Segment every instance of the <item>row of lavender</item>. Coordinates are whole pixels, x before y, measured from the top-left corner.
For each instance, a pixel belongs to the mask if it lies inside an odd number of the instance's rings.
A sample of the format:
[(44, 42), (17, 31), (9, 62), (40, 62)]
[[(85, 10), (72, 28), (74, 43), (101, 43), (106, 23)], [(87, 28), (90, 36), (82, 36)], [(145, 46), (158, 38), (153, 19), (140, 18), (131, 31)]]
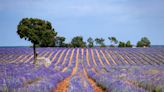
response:
[[(43, 65), (34, 65), (30, 63), (33, 61), (25, 62), (19, 62), (19, 58), (17, 62), (9, 63), (11, 62), (0, 63), (0, 70), (3, 70), (1, 71), (0, 80), (0, 91), (6, 91), (13, 92), (11, 91), (18, 92), (51, 92), (51, 91), (56, 89), (58, 83), (60, 82), (69, 76), (70, 76), (75, 66), (77, 60), (76, 56), (77, 52), (77, 48), (76, 50), (75, 48), (73, 56), (71, 60), (72, 60), (70, 65), (67, 64), (70, 62), (70, 59), (66, 59), (66, 61), (65, 65), (61, 66), (61, 63), (55, 65), (57, 61), (57, 60), (55, 57), (54, 61), (56, 62), (51, 62), (51, 64), (48, 68)], [(71, 92), (80, 89), (77, 89), (78, 85), (77, 86), (76, 83), (79, 84), (79, 88), (81, 88), (82, 92), (85, 90), (89, 90), (87, 92), (91, 91), (92, 89), (89, 84), (88, 81), (85, 81), (85, 86), (81, 84), (80, 85), (78, 80), (82, 78), (83, 77), (79, 77), (77, 72), (81, 71), (82, 66), (80, 65), (78, 65), (78, 67), (77, 71), (71, 78), (70, 85), (71, 85), (68, 90)], [(41, 52), (49, 52), (53, 51), (54, 52), (53, 54), (58, 53), (56, 52), (60, 50), (62, 51), (65, 49), (54, 49), (56, 50), (48, 49), (46, 50), (38, 49), (38, 52), (40, 56), (43, 56), (48, 57), (48, 55), (42, 55), (45, 54)], [(60, 71), (67, 67), (67, 70), (63, 72)], [(59, 53), (59, 56), (56, 56), (59, 57), (60, 55), (62, 53)], [(63, 60), (64, 57), (63, 56), (61, 60)], [(87, 87), (86, 89), (86, 85), (87, 83)], [(53, 57), (49, 58), (52, 59)], [(84, 79), (85, 80), (80, 80), (82, 81), (86, 80)], [(70, 52), (69, 54), (71, 54)], [(39, 62), (41, 62), (40, 60)], [(18, 62), (20, 63), (17, 63)]]
[(3, 92), (28, 92), (49, 92), (53, 90), (53, 88), (56, 88), (58, 83), (63, 80), (71, 74), (72, 69), (70, 66), (69, 69), (67, 71), (63, 72), (59, 71), (49, 68), (48, 68), (43, 65), (36, 66), (32, 64), (17, 64), (11, 63), (13, 64), (0, 64), (0, 71), (1, 69), (0, 78), (0, 91)]
[(96, 83), (106, 90), (110, 92), (163, 92), (164, 90), (164, 72), (164, 67), (162, 66), (154, 66), (147, 65), (143, 66), (122, 66), (106, 67), (98, 67), (94, 70), (90, 69), (88, 69), (88, 73), (89, 77), (90, 77), (95, 80)]
[[(94, 67), (95, 66), (100, 66), (117, 65), (128, 65), (126, 64), (135, 65), (163, 65), (164, 63), (164, 53), (163, 48), (159, 49), (151, 48), (144, 48), (146, 49), (140, 48), (134, 48), (136, 49), (128, 48), (117, 48), (113, 49), (109, 48), (110, 49), (104, 48), (99, 48), (95, 49), (84, 49), (84, 54), (88, 54), (86, 53), (88, 52), (89, 61), (90, 65)], [(71, 49), (69, 48), (59, 48), (54, 50), (50, 48), (48, 49), (39, 49), (41, 50), (45, 50), (51, 52), (52, 50), (53, 54), (49, 57), (52, 62), (56, 62), (62, 53), (64, 52), (63, 56), (66, 56), (66, 52), (68, 52), (69, 51), (68, 57), (67, 55), (66, 59), (70, 59), (69, 58), (73, 52), (73, 51), (72, 47), (70, 52), (69, 50)], [(59, 51), (59, 53), (57, 53), (57, 56), (54, 60), (53, 58), (57, 51)], [(63, 62), (64, 57), (62, 57), (61, 61), (58, 65)], [(49, 58), (48, 57), (50, 54), (51, 53), (47, 54), (46, 55), (45, 57)], [(44, 51), (40, 51), (40, 53), (42, 52)], [(82, 50), (81, 48), (80, 50)], [(92, 54), (93, 52), (93, 56)], [(97, 52), (99, 53), (96, 53)]]
[[(89, 66), (87, 62), (86, 62), (88, 57), (87, 56), (85, 52), (86, 52), (84, 49), (84, 53), (80, 52), (80, 60), (77, 61), (81, 61), (79, 65), (78, 72), (83, 71), (83, 69), (86, 69), (89, 77), (93, 79), (100, 87), (104, 89), (104, 91), (111, 92), (163, 92), (164, 90), (164, 66), (162, 65), (157, 64), (151, 65), (153, 64), (147, 65), (125, 65), (107, 66)], [(69, 92), (75, 92), (79, 90), (77, 89), (81, 89), (83, 91), (81, 92), (87, 91), (85, 92), (90, 92), (94, 91), (90, 89), (89, 90), (88, 85), (85, 89), (83, 86), (85, 81), (81, 82), (82, 80), (81, 75), (76, 75), (74, 79), (74, 77), (72, 77), (73, 81), (72, 83), (72, 80), (70, 81), (72, 90)], [(95, 57), (95, 61), (99, 61), (99, 59)], [(90, 62), (93, 62), (93, 60), (91, 59)], [(89, 84), (88, 82), (85, 84)], [(82, 67), (80, 66), (83, 65)]]
[[(88, 55), (90, 60), (91, 66), (104, 65), (128, 65), (126, 64), (135, 65), (160, 65), (164, 64), (164, 52), (163, 48), (133, 48), (135, 49), (129, 48), (97, 48), (95, 49), (84, 49), (84, 51), (85, 55), (88, 51)], [(7, 62), (21, 62), (29, 62), (33, 60), (33, 53), (32, 48), (1, 48), (0, 51), (0, 61)], [(65, 58), (63, 57), (66, 56), (66, 52), (69, 52), (67, 57), (68, 60), (72, 52), (73, 49), (67, 48), (38, 48), (37, 51), (39, 55), (39, 56), (43, 56), (49, 58), (53, 63), (57, 61), (62, 53), (64, 53), (61, 61)], [(92, 62), (95, 58), (96, 59), (96, 63)], [(56, 55), (56, 58), (53, 57)], [(60, 65), (61, 62), (58, 64)], [(67, 64), (64, 65), (67, 66)], [(93, 53), (93, 57), (92, 55)]]
[[(130, 66), (132, 65), (123, 65), (107, 66), (103, 66), (100, 64), (100, 60), (97, 55), (97, 57), (95, 57), (95, 60), (98, 66), (94, 65), (94, 61), (90, 54), (89, 58), (86, 54), (86, 50), (88, 49), (84, 49), (84, 51), (82, 54), (82, 49), (80, 49), (80, 54), (79, 59), (81, 60), (75, 60), (80, 62), (78, 70), (78, 72), (80, 72), (84, 70), (82, 69), (86, 69), (90, 78), (94, 79), (96, 83), (107, 91), (112, 92), (163, 92), (164, 90), (164, 81), (163, 79), (164, 75), (164, 71), (163, 73), (164, 68), (162, 64), (154, 63), (153, 64), (154, 61), (151, 63), (136, 65)], [(83, 75), (76, 75), (80, 73), (78, 73), (71, 77), (70, 85), (71, 85), (69, 89), (70, 92), (75, 92), (80, 90), (77, 89), (81, 89), (82, 91), (82, 92), (86, 91), (87, 92), (91, 92), (93, 91), (89, 85), (89, 83), (90, 82), (81, 80), (86, 77)], [(87, 62), (87, 56), (89, 59), (90, 57), (89, 62), (92, 62), (92, 64), (90, 64), (94, 66), (89, 66)], [(86, 82), (87, 87), (84, 87), (84, 82)], [(77, 55), (77, 51), (75, 51), (75, 55)], [(84, 76), (83, 78), (80, 76)], [(144, 61), (147, 62), (149, 61)], [(94, 69), (95, 71), (92, 70)]]
[[(0, 89), (5, 90), (9, 90), (22, 91), (29, 90), (30, 92), (34, 92), (37, 90), (42, 90), (49, 91), (56, 87), (58, 83), (67, 77), (71, 75), (71, 73), (77, 62), (79, 62), (77, 72), (71, 77), (69, 89), (70, 92), (74, 92), (80, 89), (83, 91), (91, 92), (93, 89), (88, 81), (86, 77), (83, 73), (79, 74), (84, 69), (86, 69), (88, 73), (88, 76), (95, 80), (96, 83), (108, 91), (118, 92), (121, 91), (131, 92), (137, 91), (135, 92), (157, 91), (162, 92), (164, 87), (163, 86), (164, 82), (162, 78), (164, 77), (163, 68), (163, 63), (164, 49), (156, 49), (150, 48), (144, 49), (140, 48), (132, 49), (128, 48), (122, 49), (116, 48), (118, 49), (109, 49), (105, 48), (101, 49), (81, 49), (75, 48), (77, 49), (61, 48), (38, 48), (37, 51), (39, 54), (39, 56), (47, 57), (52, 61), (49, 67), (41, 66), (37, 67), (31, 64), (33, 58), (26, 62), (20, 62), (21, 58), (24, 60), (28, 59), (28, 57), (23, 58), (23, 56), (18, 59), (14, 59), (16, 63), (1, 63), (1, 68), (2, 72), (0, 76), (1, 87)], [(6, 49), (0, 50), (1, 56), (6, 55), (10, 56), (10, 51), (13, 55), (15, 53), (18, 57), (21, 55), (32, 55), (32, 49), (28, 48), (24, 49), (16, 49), (12, 48), (9, 52), (5, 52)], [(66, 67), (68, 67), (65, 72), (60, 72)], [(153, 70), (149, 72), (141, 72), (144, 70)], [(76, 58), (78, 51), (79, 53), (78, 58)], [(73, 58), (70, 57), (73, 52)], [(107, 63), (106, 59), (107, 60), (111, 63)], [(13, 54), (12, 50), (14, 51)], [(68, 63), (71, 62), (71, 64)]]
[[(1, 49), (0, 50), (0, 60), (4, 60), (8, 61), (10, 56), (14, 57), (12, 59), (11, 57), (11, 62), (5, 62), (1, 61), (0, 66), (1, 73), (0, 74), (0, 91), (5, 92), (45, 92), (50, 92), (58, 86), (56, 85), (70, 75), (74, 66), (72, 63), (72, 65), (68, 67), (68, 69), (64, 72), (58, 71), (64, 67), (60, 67), (60, 69), (54, 69), (53, 65), (50, 67), (49, 68), (45, 67), (46, 66), (42, 64), (38, 65), (34, 65), (30, 63), (33, 62), (33, 58), (31, 59), (27, 62), (19, 62), (22, 60), (26, 60), (28, 59), (27, 55), (32, 55), (32, 49), (30, 48), (3, 48)], [(49, 49), (43, 50), (38, 49), (38, 53), (40, 54), (44, 51), (50, 52), (48, 51), (53, 51), (55, 50), (53, 49)], [(16, 62), (12, 62), (13, 59)], [(4, 58), (5, 54), (7, 56)], [(56, 49), (55, 49), (56, 52), (58, 50)], [(23, 57), (20, 57), (21, 56)]]
[[(107, 91), (112, 92), (163, 92), (164, 90), (164, 64), (164, 58), (163, 54), (164, 49), (160, 48), (162, 49), (146, 48), (147, 49), (139, 48), (132, 49), (130, 48), (121, 48), (123, 49), (118, 48), (116, 49), (109, 49), (108, 48), (108, 52), (110, 51), (112, 52), (111, 55), (116, 62), (118, 61), (120, 62), (118, 65), (114, 66), (109, 66), (111, 67), (106, 66), (102, 66), (91, 68), (89, 68), (86, 63), (86, 65), (88, 68), (88, 73), (89, 77), (90, 77), (95, 80), (95, 82)], [(129, 64), (122, 63), (124, 62), (124, 61), (125, 59)], [(119, 54), (123, 56), (125, 58), (120, 58)], [(134, 64), (130, 63), (130, 61), (134, 61)], [(96, 61), (99, 61), (98, 57), (97, 59), (96, 57)], [(112, 55), (114, 53), (115, 53), (116, 56)], [(105, 51), (107, 50), (107, 49), (102, 49)]]

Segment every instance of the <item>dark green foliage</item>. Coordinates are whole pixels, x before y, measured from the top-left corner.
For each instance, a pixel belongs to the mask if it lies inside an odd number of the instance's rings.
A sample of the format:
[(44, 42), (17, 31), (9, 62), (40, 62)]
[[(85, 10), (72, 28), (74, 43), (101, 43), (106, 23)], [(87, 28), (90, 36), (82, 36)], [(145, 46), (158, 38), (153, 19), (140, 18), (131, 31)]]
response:
[(81, 36), (77, 36), (73, 38), (71, 42), (72, 46), (75, 47), (86, 47), (86, 43), (83, 41), (83, 37)]
[(95, 41), (97, 45), (101, 47), (105, 47), (104, 41), (106, 40), (102, 38), (96, 38)]
[(150, 47), (151, 42), (150, 41), (147, 37), (143, 37), (143, 39), (142, 37), (140, 41), (138, 41), (137, 46), (138, 47)]
[(37, 43), (40, 46), (45, 47), (49, 46), (53, 46), (54, 42), (54, 38), (57, 34), (52, 27), (50, 22), (48, 21), (43, 20), (35, 18), (23, 18), (19, 23), (17, 27), (17, 34), (21, 37), (19, 38), (24, 38), (26, 40), (31, 41), (32, 44), (33, 42), (34, 53), (34, 57), (36, 62), (36, 54), (37, 56), (35, 49)]
[(120, 41), (118, 47), (126, 47), (126, 46), (125, 42)]
[(142, 41), (138, 41), (137, 43), (137, 47), (143, 47), (143, 42)]
[(114, 45), (110, 45), (109, 47), (116, 47)]
[(132, 47), (131, 42), (129, 41), (125, 42), (127, 43), (120, 41), (118, 47)]
[(54, 38), (57, 34), (52, 27), (50, 22), (48, 21), (43, 20), (35, 18), (23, 18), (18, 25), (17, 30), (17, 32), (21, 39), (22, 38), (26, 38), (24, 39), (30, 41), (34, 44), (39, 44), (41, 46), (52, 46), (54, 41)]
[(55, 39), (55, 46), (58, 47), (65, 47), (66, 44), (64, 43), (65, 39), (65, 37), (63, 37), (57, 36)]
[(132, 42), (128, 41), (127, 40), (126, 47), (132, 47), (131, 43)]
[(111, 43), (110, 47), (116, 47), (113, 45), (118, 43), (118, 39), (117, 41), (116, 37), (108, 37), (108, 39), (109, 39)]
[(93, 47), (94, 45), (94, 41), (90, 36), (87, 41), (88, 43), (88, 47)]
[(64, 43), (64, 47), (68, 47), (66, 48), (70, 47), (73, 47), (71, 43)]

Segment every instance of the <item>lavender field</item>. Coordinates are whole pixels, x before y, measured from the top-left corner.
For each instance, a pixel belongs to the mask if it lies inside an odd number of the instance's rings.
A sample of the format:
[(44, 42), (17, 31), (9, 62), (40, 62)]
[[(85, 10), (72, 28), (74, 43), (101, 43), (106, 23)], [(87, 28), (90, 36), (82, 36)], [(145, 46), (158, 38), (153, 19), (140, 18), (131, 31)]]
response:
[(37, 64), (33, 64), (34, 57), (33, 56), (33, 48), (0, 48), (0, 92), (164, 92), (164, 48), (37, 48), (38, 57)]

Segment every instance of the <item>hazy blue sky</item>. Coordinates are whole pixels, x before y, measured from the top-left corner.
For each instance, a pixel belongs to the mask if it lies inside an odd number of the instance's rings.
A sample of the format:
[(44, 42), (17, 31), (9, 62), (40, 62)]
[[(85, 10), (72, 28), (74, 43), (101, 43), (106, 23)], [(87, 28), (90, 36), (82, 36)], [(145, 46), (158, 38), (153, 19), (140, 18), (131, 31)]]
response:
[(78, 36), (83, 36), (85, 40), (90, 36), (94, 38), (99, 37), (106, 38), (106, 44), (110, 44), (107, 38), (109, 36), (114, 36), (123, 41), (131, 40), (134, 45), (141, 37), (145, 36), (149, 38), (153, 44), (164, 44), (164, 0), (0, 0), (0, 46), (20, 46), (31, 45), (31, 43), (22, 39), (16, 34), (18, 22), (23, 18), (26, 17), (41, 18), (50, 21), (55, 29), (59, 35), (66, 37), (68, 42), (75, 36), (80, 35)]

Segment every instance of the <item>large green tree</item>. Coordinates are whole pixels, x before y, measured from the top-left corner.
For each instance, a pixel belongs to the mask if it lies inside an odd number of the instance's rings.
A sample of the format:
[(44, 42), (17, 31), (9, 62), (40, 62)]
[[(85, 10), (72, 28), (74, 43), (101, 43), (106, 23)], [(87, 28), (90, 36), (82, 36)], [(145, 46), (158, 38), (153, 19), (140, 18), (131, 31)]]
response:
[(71, 45), (74, 47), (86, 47), (86, 43), (83, 41), (83, 37), (81, 36), (77, 36), (73, 38), (71, 42)]
[(96, 38), (95, 41), (97, 45), (101, 47), (105, 47), (104, 41), (106, 40), (102, 38)]
[(137, 42), (137, 47), (150, 47), (151, 42), (150, 41), (147, 37), (142, 37), (140, 41)]
[(36, 49), (35, 49), (37, 44), (41, 46), (52, 46), (54, 42), (54, 38), (57, 34), (52, 27), (51, 23), (48, 21), (43, 20), (36, 18), (23, 18), (19, 23), (17, 27), (17, 33), (20, 37), (21, 39), (24, 38), (26, 40), (31, 41), (32, 44), (33, 42), (34, 58), (34, 63), (36, 63), (36, 58), (37, 54), (36, 53)]
[(88, 43), (88, 47), (93, 47), (94, 45), (94, 41), (90, 36), (87, 41)]

